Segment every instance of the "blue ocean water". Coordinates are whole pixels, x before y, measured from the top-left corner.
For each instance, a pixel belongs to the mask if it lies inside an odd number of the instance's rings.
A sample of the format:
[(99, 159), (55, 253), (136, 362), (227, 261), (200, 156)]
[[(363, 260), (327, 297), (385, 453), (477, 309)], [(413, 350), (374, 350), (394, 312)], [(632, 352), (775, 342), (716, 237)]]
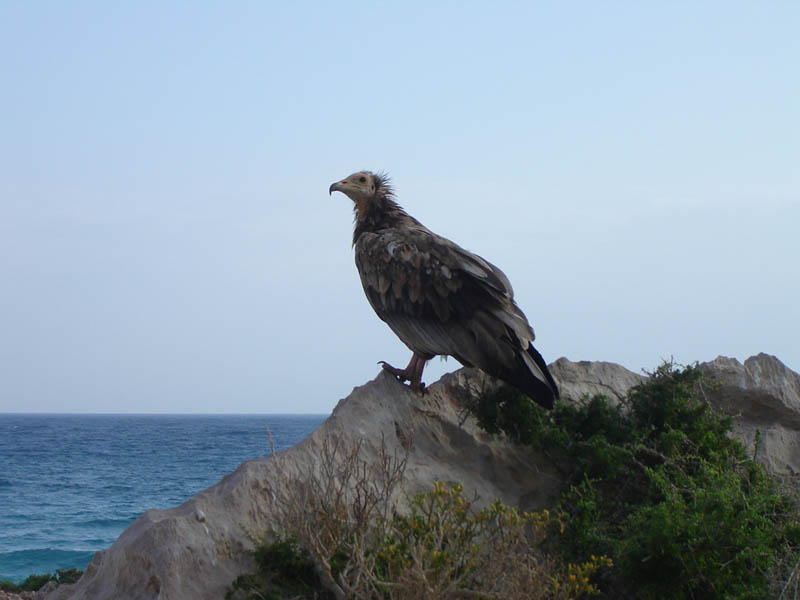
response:
[(0, 414), (0, 579), (18, 583), (30, 574), (53, 572), (58, 568), (86, 568), (95, 551), (108, 547), (130, 523), (148, 508), (169, 508), (178, 505), (236, 469), (243, 461), (270, 454), (265, 427), (269, 427), (277, 451), (301, 441), (325, 419), (325, 415), (38, 415)]

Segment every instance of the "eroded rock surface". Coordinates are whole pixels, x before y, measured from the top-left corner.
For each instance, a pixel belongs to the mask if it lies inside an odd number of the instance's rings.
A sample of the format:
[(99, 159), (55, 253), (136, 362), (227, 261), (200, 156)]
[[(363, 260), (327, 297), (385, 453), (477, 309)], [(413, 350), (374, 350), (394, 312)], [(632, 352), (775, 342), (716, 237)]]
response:
[[(719, 383), (720, 387), (709, 392), (709, 399), (720, 409), (734, 417), (734, 430), (736, 435), (755, 455), (756, 459), (775, 475), (794, 476), (800, 474), (800, 375), (790, 369), (774, 356), (761, 353), (746, 360), (743, 364), (734, 358), (721, 357), (701, 365), (711, 379)], [(757, 445), (757, 437), (761, 438)]]
[(645, 381), (646, 377), (635, 373), (615, 363), (598, 361), (594, 362), (587, 361), (573, 362), (565, 358), (560, 358), (550, 366), (551, 372), (558, 382), (562, 398), (577, 400), (603, 395), (616, 402), (622, 400), (631, 388)]
[[(478, 371), (463, 368), (430, 386), (426, 395), (419, 397), (384, 372), (340, 401), (329, 418), (306, 439), (276, 457), (285, 468), (303, 472), (317, 462), (324, 440), (338, 439), (349, 445), (362, 439), (361, 457), (368, 460), (376, 458), (382, 439), (389, 451), (400, 454), (409, 449), (404, 492), (410, 494), (430, 489), (432, 481), (461, 482), (468, 496), (476, 495), (479, 506), (500, 498), (503, 502), (529, 509), (545, 507), (553, 501), (562, 482), (545, 458), (481, 431), (464, 410), (464, 400), (494, 384)], [(146, 511), (108, 549), (97, 553), (80, 581), (36, 597), (49, 600), (99, 600), (124, 598), (128, 600), (207, 600), (222, 598), (235, 576), (253, 570), (245, 550), (252, 546), (247, 534), (267, 531), (274, 520), (270, 489), (277, 479), (276, 458), (267, 457), (248, 461), (216, 484), (175, 509)], [(709, 398), (724, 410), (737, 414), (737, 435), (751, 445), (757, 429), (763, 437), (757, 458), (777, 474), (800, 473), (800, 377), (773, 357), (761, 354), (742, 363), (721, 357), (702, 366), (721, 386)], [(646, 378), (615, 364), (600, 362), (574, 362), (561, 358), (551, 368), (565, 398), (577, 400), (600, 393), (617, 400)]]

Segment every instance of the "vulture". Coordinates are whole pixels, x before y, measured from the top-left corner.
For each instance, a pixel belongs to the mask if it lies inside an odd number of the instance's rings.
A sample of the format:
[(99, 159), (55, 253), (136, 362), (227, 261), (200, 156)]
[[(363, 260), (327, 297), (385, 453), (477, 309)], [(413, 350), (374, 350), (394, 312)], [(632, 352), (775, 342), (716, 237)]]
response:
[(329, 193), (342, 192), (353, 201), (355, 217), (353, 240), (356, 264), (365, 294), (375, 312), (414, 354), (404, 370), (381, 361), (381, 366), (417, 392), (424, 392), (422, 373), (426, 362), (437, 355), (451, 355), (466, 367), (475, 367), (515, 387), (545, 408), (551, 409), (558, 394), (558, 388), (542, 356), (533, 346), (534, 333), (523, 312), (515, 303), (511, 283), (502, 271), (481, 257), (434, 233), (404, 211), (397, 202), (389, 178), (385, 174), (360, 171), (330, 185)]

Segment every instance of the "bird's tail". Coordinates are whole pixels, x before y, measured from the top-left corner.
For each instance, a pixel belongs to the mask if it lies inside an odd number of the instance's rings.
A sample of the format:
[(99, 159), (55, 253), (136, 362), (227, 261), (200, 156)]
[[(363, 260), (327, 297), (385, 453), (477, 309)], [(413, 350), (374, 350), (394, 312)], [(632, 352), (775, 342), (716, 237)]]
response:
[(527, 351), (519, 355), (522, 363), (511, 376), (504, 379), (519, 389), (540, 405), (548, 410), (553, 408), (554, 402), (559, 396), (558, 387), (549, 370), (546, 363), (541, 355), (532, 344), (529, 344)]

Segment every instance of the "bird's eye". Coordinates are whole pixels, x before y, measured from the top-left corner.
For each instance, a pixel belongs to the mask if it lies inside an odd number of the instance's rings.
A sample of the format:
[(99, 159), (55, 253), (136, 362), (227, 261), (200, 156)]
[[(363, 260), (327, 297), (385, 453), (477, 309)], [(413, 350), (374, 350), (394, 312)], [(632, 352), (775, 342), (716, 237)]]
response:
[(361, 183), (365, 183), (366, 181), (366, 177), (362, 176), (361, 176), (359, 180)]

